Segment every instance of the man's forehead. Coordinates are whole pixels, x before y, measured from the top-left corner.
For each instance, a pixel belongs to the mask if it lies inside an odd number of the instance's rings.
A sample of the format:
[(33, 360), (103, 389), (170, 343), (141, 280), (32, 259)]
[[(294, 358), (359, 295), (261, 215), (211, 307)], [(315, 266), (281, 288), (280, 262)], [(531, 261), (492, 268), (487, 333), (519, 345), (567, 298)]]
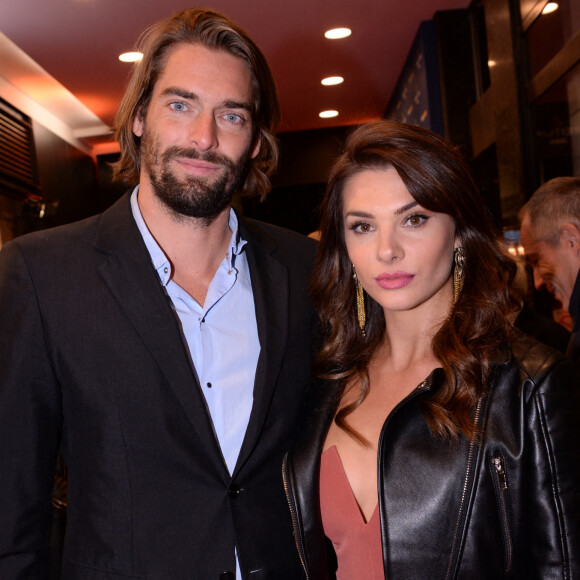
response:
[(527, 214), (521, 222), (520, 232), (520, 236), (522, 244), (525, 245), (534, 243), (536, 240), (532, 230), (533, 229), (529, 220)]
[(536, 220), (532, 222), (528, 213), (524, 215), (524, 216), (521, 222), (520, 233), (521, 243), (527, 248), (527, 246), (534, 246), (537, 251), (542, 244), (551, 245), (547, 243), (543, 234), (545, 227)]

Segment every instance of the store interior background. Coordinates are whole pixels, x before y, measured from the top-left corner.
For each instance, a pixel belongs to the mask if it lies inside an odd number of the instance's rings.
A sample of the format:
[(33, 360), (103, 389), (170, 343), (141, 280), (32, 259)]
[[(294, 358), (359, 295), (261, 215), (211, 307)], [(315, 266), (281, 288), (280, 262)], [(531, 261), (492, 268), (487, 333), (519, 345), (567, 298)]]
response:
[[(266, 53), (279, 86), (284, 122), (279, 137), (281, 148), (280, 166), (272, 178), (273, 190), (263, 204), (251, 197), (235, 201), (245, 214), (308, 234), (318, 227), (317, 211), (329, 170), (348, 131), (358, 123), (385, 117), (421, 124), (443, 134), (462, 150), (499, 228), (517, 231), (517, 211), (540, 184), (557, 175), (580, 175), (580, 0), (559, 0), (557, 10), (545, 15), (546, 0), (434, 0), (381, 2), (374, 0), (305, 3), (262, 2), (237, 3), (230, 0), (214, 0), (211, 7), (228, 15), (248, 31)], [(132, 27), (125, 38), (113, 39), (95, 16), (98, 41), (77, 35), (78, 54), (64, 48), (74, 21), (45, 21), (43, 15), (29, 13), (31, 0), (5, 0), (0, 8), (0, 245), (23, 233), (76, 221), (104, 210), (124, 193), (126, 185), (112, 183), (109, 165), (119, 154), (110, 132), (111, 114), (100, 114), (96, 93), (106, 87), (121, 94), (130, 65), (113, 64), (124, 78), (107, 77), (106, 61), (117, 59), (116, 47), (129, 50), (137, 39)], [(131, 12), (119, 9), (127, 4), (104, 0), (59, 0), (58, 9), (110, 18), (129, 19)], [(153, 5), (160, 18), (185, 5), (175, 1), (143, 0), (133, 3), (134, 11)], [(325, 29), (339, 25), (352, 27), (353, 33), (349, 39), (330, 41), (322, 38)], [(50, 92), (62, 87), (72, 100), (61, 109), (51, 107)], [(344, 71), (345, 82), (340, 87), (320, 87), (321, 77)], [(319, 119), (318, 110), (336, 107), (340, 113), (335, 119)], [(89, 113), (90, 123), (75, 121), (76, 108)], [(80, 82), (81, 76), (93, 78), (94, 96)], [(44, 82), (33, 84), (30, 70), (41, 70)], [(94, 60), (88, 64), (78, 57), (91, 49)], [(390, 16), (383, 12), (382, 5), (392, 4)], [(303, 27), (296, 24), (298, 16), (303, 19)]]

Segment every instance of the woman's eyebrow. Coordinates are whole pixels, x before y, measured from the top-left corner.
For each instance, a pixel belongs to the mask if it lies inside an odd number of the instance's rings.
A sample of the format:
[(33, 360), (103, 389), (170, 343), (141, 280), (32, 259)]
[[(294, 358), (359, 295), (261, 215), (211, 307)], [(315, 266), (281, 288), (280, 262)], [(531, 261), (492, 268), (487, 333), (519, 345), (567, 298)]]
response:
[(418, 205), (418, 202), (414, 200), (408, 204), (402, 207), (395, 211), (395, 215), (400, 215)]
[(367, 212), (365, 212), (357, 210), (353, 210), (346, 213), (345, 217), (353, 216), (351, 217), (371, 218), (373, 217), (373, 215)]

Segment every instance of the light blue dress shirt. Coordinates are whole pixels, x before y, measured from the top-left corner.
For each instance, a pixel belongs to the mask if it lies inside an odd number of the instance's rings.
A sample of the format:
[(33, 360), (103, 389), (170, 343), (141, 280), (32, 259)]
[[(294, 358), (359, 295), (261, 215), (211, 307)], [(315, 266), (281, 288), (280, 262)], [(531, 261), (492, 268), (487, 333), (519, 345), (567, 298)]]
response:
[[(204, 305), (200, 305), (183, 289), (171, 279), (172, 269), (169, 260), (149, 231), (139, 210), (137, 186), (131, 196), (132, 212), (161, 282), (172, 301), (173, 307), (179, 319), (184, 337), (204, 395), (226, 466), (231, 474), (234, 470), (249, 421), (253, 403), (253, 393), (256, 369), (260, 350), (253, 295), (247, 257), (243, 249), (247, 243), (238, 236), (238, 221), (234, 211), (230, 209), (229, 226), (232, 232), (229, 249), (210, 284)], [(237, 563), (237, 577), (242, 578)]]

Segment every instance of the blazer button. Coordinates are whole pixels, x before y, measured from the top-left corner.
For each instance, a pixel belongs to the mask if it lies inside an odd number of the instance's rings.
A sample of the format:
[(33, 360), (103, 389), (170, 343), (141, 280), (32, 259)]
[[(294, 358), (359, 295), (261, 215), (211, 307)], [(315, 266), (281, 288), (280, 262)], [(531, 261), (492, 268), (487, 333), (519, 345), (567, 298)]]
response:
[(235, 484), (234, 484), (229, 488), (228, 492), (228, 496), (233, 499), (237, 498), (239, 495), (241, 491), (239, 487)]
[(225, 572), (224, 572), (219, 575), (219, 580), (235, 580), (235, 575), (233, 572), (229, 571)]

